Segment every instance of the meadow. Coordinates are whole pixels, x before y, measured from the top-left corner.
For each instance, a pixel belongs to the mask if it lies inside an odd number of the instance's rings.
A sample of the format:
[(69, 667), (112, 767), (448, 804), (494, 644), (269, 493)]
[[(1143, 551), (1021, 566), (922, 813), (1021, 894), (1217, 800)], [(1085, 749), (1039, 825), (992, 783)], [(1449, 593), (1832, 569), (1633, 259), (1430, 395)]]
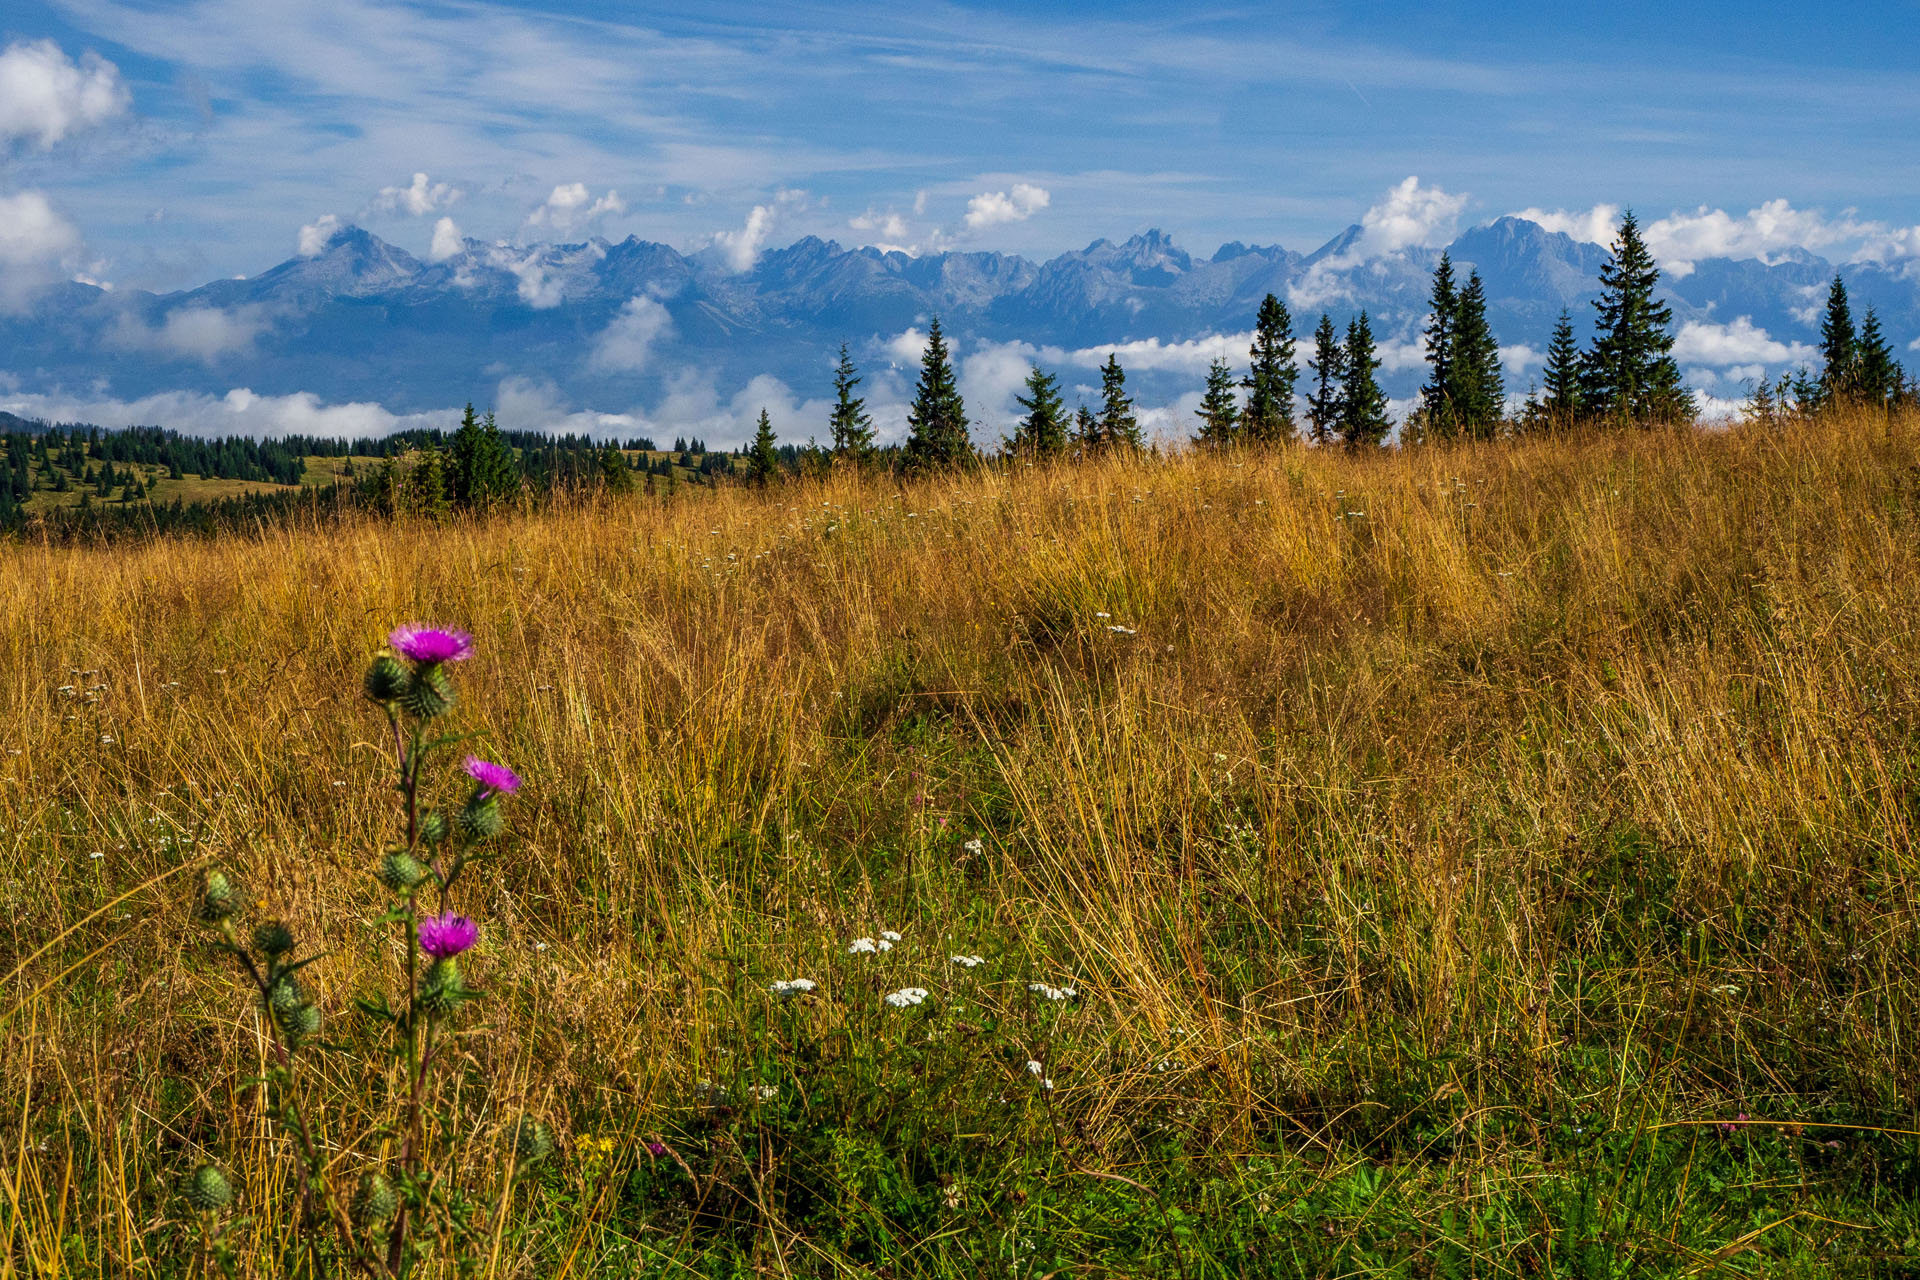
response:
[[(465, 1013), (453, 1063), (454, 1171), (475, 1187), (482, 1276), (1411, 1276), (1920, 1275), (1920, 867), (1920, 420), (1860, 414), (1761, 428), (1653, 431), (1350, 454), (1301, 448), (1002, 469), (906, 483), (873, 475), (598, 499), (438, 524), (365, 518), (236, 538), (0, 551), (0, 1277), (205, 1275), (208, 1260), (174, 1188), (201, 1159), (232, 1171), (236, 1275), (343, 1274), (296, 1246), (289, 1142), (261, 1113), (262, 1015), (191, 917), (201, 875), (218, 865), (327, 954), (310, 971), (334, 1043), (306, 1085), (332, 1161), (346, 1174), (376, 1159), (380, 1093), (353, 1048), (376, 1034), (352, 1003), (390, 970), (394, 946), (369, 869), (397, 831), (384, 722), (360, 694), (360, 672), (399, 622), (470, 629), (457, 722), (526, 778), (497, 859), (471, 873), (459, 901), (483, 928), (468, 968), (488, 996)], [(523, 1107), (553, 1123), (556, 1154), (509, 1189), (500, 1130)]]

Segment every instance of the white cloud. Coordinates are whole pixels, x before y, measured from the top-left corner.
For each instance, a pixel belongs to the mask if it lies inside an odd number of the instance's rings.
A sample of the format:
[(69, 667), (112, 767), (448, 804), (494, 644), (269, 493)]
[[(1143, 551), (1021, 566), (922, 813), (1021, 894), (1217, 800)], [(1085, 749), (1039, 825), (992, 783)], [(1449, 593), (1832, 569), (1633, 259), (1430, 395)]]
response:
[(1253, 336), (1251, 331), (1240, 333), (1208, 335), (1195, 339), (1167, 343), (1155, 338), (1092, 346), (1071, 351), (1048, 348), (1042, 351), (1043, 360), (1090, 368), (1103, 366), (1109, 355), (1115, 356), (1126, 371), (1166, 371), (1203, 374), (1216, 358), (1241, 363), (1247, 359)]
[(753, 206), (741, 230), (715, 233), (713, 243), (722, 249), (729, 268), (736, 273), (747, 271), (752, 267), (782, 214), (793, 207), (803, 207), (807, 201), (805, 191), (784, 189), (777, 192), (773, 203)]
[[(1690, 274), (1698, 262), (1710, 258), (1756, 259), (1772, 264), (1789, 250), (1799, 249), (1824, 254), (1833, 249), (1843, 261), (1887, 263), (1920, 256), (1920, 226), (1901, 228), (1877, 221), (1860, 219), (1849, 211), (1832, 218), (1819, 211), (1796, 209), (1785, 199), (1773, 199), (1737, 216), (1703, 205), (1690, 212), (1678, 212), (1643, 225), (1642, 234), (1661, 268), (1677, 278)], [(1513, 215), (1588, 242), (1609, 247), (1616, 235), (1622, 209), (1616, 204), (1600, 204), (1585, 212), (1528, 208)]]
[(382, 213), (404, 212), (412, 216), (419, 217), (449, 206), (464, 193), (446, 183), (431, 183), (426, 172), (415, 172), (410, 186), (405, 187), (389, 186), (381, 189), (375, 198), (374, 208)]
[(1018, 183), (1013, 185), (1010, 192), (987, 192), (973, 196), (968, 202), (965, 223), (969, 230), (978, 231), (989, 227), (1025, 220), (1050, 204), (1050, 192), (1033, 184)]
[(1510, 216), (1534, 222), (1549, 231), (1563, 233), (1576, 240), (1603, 245), (1609, 245), (1616, 234), (1622, 210), (1618, 204), (1599, 204), (1585, 211), (1546, 210), (1534, 207), (1519, 211)]
[(1775, 366), (1810, 363), (1818, 357), (1815, 349), (1805, 344), (1787, 344), (1776, 340), (1743, 315), (1728, 324), (1693, 321), (1685, 322), (1676, 336), (1673, 352), (1675, 358), (1693, 364), (1723, 368), (1728, 366), (1758, 363)]
[(904, 217), (891, 210), (883, 214), (870, 210), (849, 220), (848, 228), (864, 234), (877, 233), (886, 242), (875, 246), (887, 250), (901, 247), (901, 243), (909, 239), (911, 235), (910, 225)]
[(110, 344), (130, 349), (155, 351), (214, 364), (221, 356), (248, 351), (271, 323), (260, 305), (245, 305), (229, 309), (197, 305), (174, 310), (158, 327), (150, 326), (130, 314), (123, 314), (109, 336)]
[(929, 336), (927, 331), (911, 327), (884, 343), (882, 349), (895, 363), (906, 366), (918, 365), (922, 360)]
[(465, 246), (461, 230), (451, 217), (441, 217), (435, 224), (428, 252), (429, 261), (442, 262), (463, 253)]
[(51, 40), (13, 42), (0, 55), (0, 143), (19, 139), (47, 149), (70, 135), (101, 124), (127, 112), (132, 99), (114, 64), (89, 51), (76, 64)]
[(1021, 413), (1014, 397), (1022, 392), (1031, 368), (1040, 354), (1030, 343), (1014, 342), (983, 344), (960, 363), (959, 384), (971, 418), (990, 435), (994, 428), (1010, 423)]
[(538, 252), (517, 261), (509, 259), (502, 264), (518, 279), (517, 293), (520, 299), (536, 310), (549, 309), (559, 305), (564, 298), (563, 286), (560, 279), (549, 276)]
[(1376, 339), (1376, 354), (1384, 372), (1395, 373), (1420, 368), (1426, 364), (1427, 353), (1424, 337), (1401, 341), (1388, 338)]
[(234, 388), (223, 396), (172, 390), (131, 400), (94, 395), (39, 394), (0, 397), (0, 407), (20, 415), (54, 421), (87, 421), (101, 423), (158, 423), (191, 435), (213, 437), (236, 435), (271, 438), (295, 434), (351, 438), (378, 437), (400, 430), (430, 427), (450, 428), (458, 423), (459, 412), (451, 408), (411, 414), (394, 414), (377, 403), (355, 402), (328, 405), (311, 393), (302, 392), (284, 396), (261, 396), (246, 388)]
[(29, 190), (10, 195), (0, 195), (0, 311), (23, 307), (31, 294), (70, 275), (79, 265), (83, 241), (78, 229), (57, 211), (42, 191)]
[(555, 186), (545, 201), (529, 214), (525, 222), (528, 227), (548, 227), (560, 235), (589, 226), (601, 218), (626, 213), (627, 206), (615, 190), (610, 189), (598, 199), (593, 199), (585, 183), (576, 182)]
[(319, 256), (342, 224), (336, 215), (329, 213), (300, 228), (298, 238), (298, 255), (309, 258)]
[(653, 345), (673, 331), (672, 318), (663, 304), (649, 297), (636, 296), (631, 298), (596, 340), (590, 358), (590, 363), (597, 368), (638, 372), (645, 369), (651, 361)]
[(1437, 187), (1423, 187), (1416, 176), (1410, 176), (1389, 191), (1385, 199), (1371, 207), (1362, 218), (1363, 234), (1355, 246), (1357, 260), (1365, 260), (1409, 248), (1443, 243), (1451, 238), (1459, 216), (1467, 202), (1468, 196), (1450, 194)]
[(1525, 343), (1499, 347), (1499, 354), (1502, 365), (1509, 374), (1518, 375), (1531, 366), (1544, 364), (1543, 354)]

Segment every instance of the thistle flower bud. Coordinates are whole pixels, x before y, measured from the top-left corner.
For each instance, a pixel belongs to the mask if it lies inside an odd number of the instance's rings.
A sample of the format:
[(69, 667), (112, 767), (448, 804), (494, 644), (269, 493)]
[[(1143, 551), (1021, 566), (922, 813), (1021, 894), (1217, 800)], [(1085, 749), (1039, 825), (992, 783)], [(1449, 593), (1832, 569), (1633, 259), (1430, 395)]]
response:
[(293, 1015), (285, 1029), (291, 1046), (296, 1047), (319, 1033), (322, 1023), (322, 1014), (317, 1005), (308, 1004), (303, 1006)]
[(274, 983), (269, 992), (268, 1001), (269, 1010), (283, 1027), (288, 1025), (302, 1007), (309, 1003), (300, 983), (293, 976), (283, 976)]
[(503, 827), (503, 820), (500, 806), (491, 793), (484, 790), (477, 790), (470, 801), (461, 809), (460, 820), (462, 828), (474, 839), (487, 839), (499, 834)]
[(231, 1202), (233, 1194), (232, 1186), (224, 1174), (213, 1165), (203, 1164), (194, 1169), (181, 1183), (181, 1195), (195, 1212), (211, 1212), (225, 1207)]
[(434, 960), (423, 979), (420, 994), (420, 1006), (430, 1014), (441, 1015), (453, 1013), (459, 1009), (469, 994), (463, 984), (455, 957), (449, 956)]
[(216, 923), (230, 918), (238, 908), (238, 891), (225, 874), (217, 870), (207, 872), (199, 913), (203, 920)]
[(393, 851), (384, 856), (376, 872), (378, 879), (390, 889), (400, 891), (412, 889), (427, 877), (427, 868), (406, 851)]
[(261, 923), (254, 930), (253, 943), (256, 950), (265, 955), (276, 959), (292, 950), (296, 942), (289, 927), (282, 921), (275, 920)]
[(524, 1165), (539, 1161), (551, 1153), (555, 1145), (551, 1130), (544, 1122), (522, 1115), (507, 1126), (503, 1133), (504, 1144), (511, 1150), (517, 1163)]
[(369, 1173), (362, 1176), (352, 1199), (351, 1210), (355, 1224), (364, 1228), (380, 1223), (392, 1216), (397, 1207), (397, 1197), (390, 1183), (379, 1173)]
[(419, 835), (422, 842), (429, 845), (436, 845), (445, 839), (448, 827), (444, 815), (437, 811), (431, 811), (420, 820)]
[(453, 708), (455, 697), (451, 682), (440, 666), (420, 666), (408, 681), (399, 699), (400, 705), (410, 715), (419, 720), (431, 720)]
[(389, 703), (399, 698), (406, 688), (407, 676), (405, 668), (393, 656), (381, 655), (373, 660), (364, 677), (364, 691), (370, 700), (383, 704)]

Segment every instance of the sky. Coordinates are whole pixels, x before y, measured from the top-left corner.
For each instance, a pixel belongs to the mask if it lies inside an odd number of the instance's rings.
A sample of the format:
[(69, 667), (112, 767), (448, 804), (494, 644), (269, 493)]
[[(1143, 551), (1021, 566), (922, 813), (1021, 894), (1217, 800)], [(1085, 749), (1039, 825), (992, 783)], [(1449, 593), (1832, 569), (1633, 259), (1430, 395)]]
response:
[(1371, 212), (1370, 235), (1409, 244), (1514, 211), (1596, 239), (1623, 204), (1664, 225), (1663, 260), (1802, 245), (1832, 258), (1920, 255), (1920, 0), (1811, 8), (1777, 3), (1442, 3), (1207, 5), (1119, 3), (385, 3), (295, 0), (18, 0), (0, 8), (0, 276), (63, 275), (162, 291), (266, 269), (339, 224), (356, 223), (424, 257), (464, 236), (519, 242), (637, 235), (687, 249), (717, 245), (736, 265), (805, 234), (924, 252), (961, 246), (1042, 256), (1159, 226), (1196, 254), (1233, 240), (1311, 249)]

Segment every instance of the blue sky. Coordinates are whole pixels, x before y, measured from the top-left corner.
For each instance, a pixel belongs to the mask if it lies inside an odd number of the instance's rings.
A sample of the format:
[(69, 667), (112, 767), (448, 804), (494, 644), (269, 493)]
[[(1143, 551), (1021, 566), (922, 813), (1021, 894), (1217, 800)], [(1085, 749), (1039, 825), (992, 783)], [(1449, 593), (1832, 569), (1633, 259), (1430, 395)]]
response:
[[(422, 255), (439, 233), (522, 240), (637, 235), (689, 248), (718, 243), (740, 261), (809, 232), (851, 243), (1007, 249), (1038, 256), (1158, 225), (1197, 254), (1233, 239), (1310, 249), (1372, 209), (1416, 240), (1516, 210), (1552, 210), (1572, 230), (1597, 206), (1632, 204), (1692, 253), (1802, 243), (1826, 254), (1919, 252), (1920, 1), (1809, 8), (1756, 3), (1171, 5), (1120, 3), (625, 5), (255, 0), (52, 0), (0, 9), (0, 262), (45, 261), (123, 287), (175, 288), (262, 269), (295, 253), (303, 229), (354, 221)], [(1413, 200), (1388, 195), (1416, 175)]]

